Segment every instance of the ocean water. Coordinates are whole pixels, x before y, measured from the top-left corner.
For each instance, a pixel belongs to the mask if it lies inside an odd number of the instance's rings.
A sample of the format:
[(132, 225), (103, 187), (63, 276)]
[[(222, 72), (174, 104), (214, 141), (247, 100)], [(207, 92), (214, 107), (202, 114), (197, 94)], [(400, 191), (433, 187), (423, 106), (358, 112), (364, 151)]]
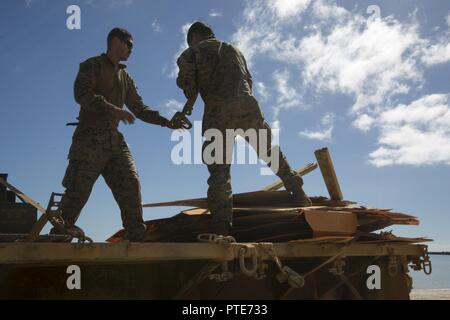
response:
[(450, 289), (450, 255), (430, 255), (430, 259), (432, 263), (432, 272), (430, 275), (426, 275), (423, 271), (414, 271), (410, 269), (410, 275), (413, 279), (413, 289)]

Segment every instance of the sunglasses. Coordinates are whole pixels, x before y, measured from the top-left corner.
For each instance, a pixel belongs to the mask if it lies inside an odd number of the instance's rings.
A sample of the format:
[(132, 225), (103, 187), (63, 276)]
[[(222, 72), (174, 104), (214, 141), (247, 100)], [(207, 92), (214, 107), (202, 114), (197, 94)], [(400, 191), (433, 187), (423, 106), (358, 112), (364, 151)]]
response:
[(131, 39), (123, 40), (122, 38), (122, 40), (127, 46), (130, 50), (133, 48), (133, 43), (129, 40)]

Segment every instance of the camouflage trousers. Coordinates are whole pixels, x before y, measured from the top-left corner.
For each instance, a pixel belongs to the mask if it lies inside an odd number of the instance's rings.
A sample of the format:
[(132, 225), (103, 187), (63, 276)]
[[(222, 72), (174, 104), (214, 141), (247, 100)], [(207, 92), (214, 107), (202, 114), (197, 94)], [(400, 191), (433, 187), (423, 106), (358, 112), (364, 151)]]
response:
[(104, 178), (120, 208), (122, 221), (128, 238), (138, 238), (144, 234), (146, 229), (142, 215), (141, 192), (138, 174), (131, 154), (122, 134), (114, 130), (85, 129), (77, 128), (74, 134), (72, 143), (69, 153), (69, 163), (62, 183), (66, 190), (61, 202), (61, 210), (66, 226), (70, 227), (74, 225), (89, 197), (93, 186), (100, 175)]
[[(242, 96), (235, 99), (227, 101), (211, 98), (205, 100), (205, 112), (203, 118), (203, 126), (202, 130), (204, 135), (206, 130), (211, 129), (216, 129), (220, 131), (225, 138), (226, 134), (226, 129), (241, 129), (245, 131), (249, 129), (254, 129), (259, 132), (260, 129), (265, 130), (266, 135), (263, 142), (259, 134), (256, 139), (251, 139), (247, 136), (243, 136), (256, 152), (259, 158), (265, 161), (271, 168), (274, 172), (285, 184), (290, 183), (296, 178), (295, 182), (303, 184), (302, 179), (298, 175), (290, 166), (285, 156), (278, 146), (272, 146), (272, 132), (270, 127), (265, 120), (257, 101), (253, 96)], [(230, 154), (233, 154), (234, 138), (232, 143), (226, 143), (226, 139), (224, 141), (222, 153), (224, 157), (220, 163), (208, 163), (203, 156), (203, 161), (207, 166), (210, 175), (208, 181), (208, 193), (207, 191), (209, 209), (212, 215), (213, 224), (232, 223), (232, 209), (233, 203), (230, 170), (231, 163), (226, 159), (231, 159)], [(272, 154), (278, 154), (278, 170), (276, 171), (270, 166), (270, 162)], [(212, 138), (210, 141), (206, 140), (203, 145), (203, 152), (215, 141)], [(261, 143), (266, 145), (261, 149)]]

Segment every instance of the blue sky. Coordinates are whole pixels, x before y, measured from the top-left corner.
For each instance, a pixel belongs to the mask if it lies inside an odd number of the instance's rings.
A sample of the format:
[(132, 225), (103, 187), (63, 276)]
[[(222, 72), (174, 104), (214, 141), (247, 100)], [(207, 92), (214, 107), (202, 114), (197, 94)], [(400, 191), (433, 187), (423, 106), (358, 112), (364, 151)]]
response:
[[(52, 191), (63, 191), (61, 183), (66, 167), (73, 128), (64, 126), (66, 122), (74, 121), (79, 109), (72, 96), (73, 82), (80, 62), (91, 56), (104, 52), (107, 32), (115, 26), (125, 27), (134, 35), (135, 49), (127, 65), (147, 104), (170, 117), (185, 100), (175, 83), (175, 58), (185, 46), (186, 25), (198, 19), (209, 21), (219, 38), (236, 44), (246, 56), (254, 79), (254, 90), (266, 117), (273, 127), (280, 129), (280, 143), (292, 166), (297, 168), (315, 160), (313, 151), (326, 145), (330, 149), (345, 198), (367, 206), (389, 208), (418, 216), (421, 226), (394, 227), (394, 233), (406, 236), (427, 236), (436, 240), (430, 247), (436, 250), (450, 250), (448, 190), (450, 183), (450, 42), (450, 3), (446, 1), (365, 1), (304, 0), (224, 1), (149, 1), (129, 0), (77, 1), (3, 1), (0, 22), (1, 104), (0, 113), (0, 171), (9, 173), (9, 181), (44, 205)], [(120, 125), (134, 156), (141, 179), (144, 203), (205, 196), (207, 171), (203, 165), (174, 165), (169, 157), (175, 144), (168, 129), (137, 122), (131, 126)], [(118, 208), (104, 181), (100, 177), (78, 223), (95, 240), (102, 241), (122, 226)], [(260, 175), (260, 165), (233, 165), (232, 170), (234, 192), (252, 191), (272, 182), (274, 177)], [(305, 177), (305, 191), (311, 195), (328, 195), (319, 171), (315, 171)], [(68, 30), (66, 8), (73, 3), (81, 8), (81, 30)], [(182, 208), (144, 209), (145, 220), (171, 216)], [(192, 119), (201, 120), (203, 104), (198, 100)], [(367, 12), (369, 5), (376, 5), (378, 10)]]

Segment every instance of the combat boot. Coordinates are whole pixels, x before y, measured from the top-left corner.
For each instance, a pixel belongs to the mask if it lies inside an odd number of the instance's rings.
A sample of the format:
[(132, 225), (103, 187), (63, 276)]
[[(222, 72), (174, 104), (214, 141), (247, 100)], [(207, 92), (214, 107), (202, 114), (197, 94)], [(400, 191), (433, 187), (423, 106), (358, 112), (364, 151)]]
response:
[(303, 179), (298, 175), (294, 175), (294, 176), (288, 179), (283, 180), (285, 188), (290, 194), (293, 202), (296, 205), (300, 207), (308, 207), (312, 205), (312, 203), (308, 196), (305, 193), (302, 187), (303, 183)]
[(63, 236), (67, 236), (62, 242), (71, 242), (73, 238), (85, 238), (85, 236), (84, 231), (80, 228), (74, 225), (70, 226), (64, 226), (64, 232), (60, 231), (56, 227), (52, 227), (49, 233), (50, 235)]
[(131, 242), (144, 242), (147, 234), (146, 229), (147, 228), (134, 228), (130, 230), (125, 230), (125, 240), (129, 240)]

